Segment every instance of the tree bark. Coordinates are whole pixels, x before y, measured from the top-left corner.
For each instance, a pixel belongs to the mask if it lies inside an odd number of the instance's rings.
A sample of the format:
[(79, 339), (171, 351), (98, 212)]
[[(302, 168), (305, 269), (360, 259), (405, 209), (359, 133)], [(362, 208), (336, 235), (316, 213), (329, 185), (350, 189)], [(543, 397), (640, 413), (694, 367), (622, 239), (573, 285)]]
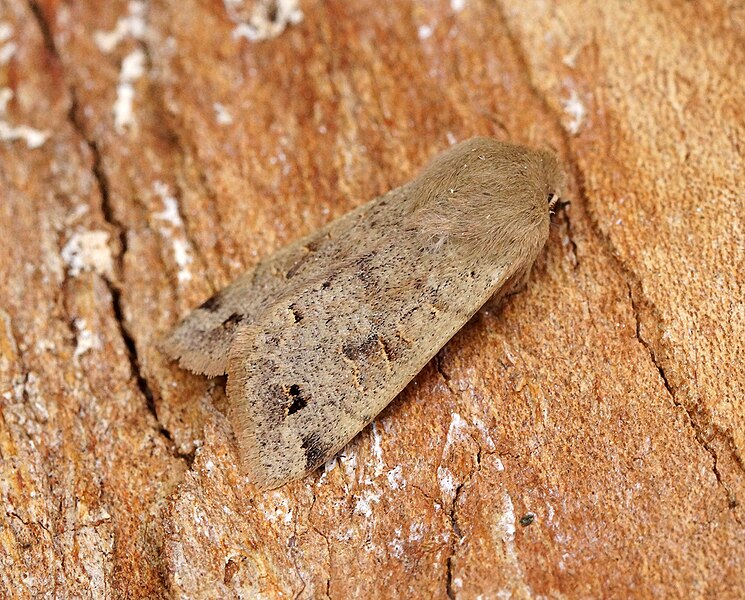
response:
[[(276, 5), (192, 0), (80, 2), (2, 0), (0, 18), (0, 429), (0, 596), (11, 598), (345, 598), (658, 597), (733, 598), (745, 596), (745, 396), (744, 11), (731, 2), (517, 2), (474, 0), (387, 3), (302, 0), (302, 19), (287, 0)], [(387, 409), (323, 470), (278, 490), (258, 493), (241, 473), (225, 412), (224, 377), (211, 380), (182, 371), (159, 352), (156, 341), (188, 311), (273, 250), (412, 177), (435, 152), (475, 134), (557, 149), (569, 175), (568, 205), (560, 211), (525, 291), (477, 314)]]

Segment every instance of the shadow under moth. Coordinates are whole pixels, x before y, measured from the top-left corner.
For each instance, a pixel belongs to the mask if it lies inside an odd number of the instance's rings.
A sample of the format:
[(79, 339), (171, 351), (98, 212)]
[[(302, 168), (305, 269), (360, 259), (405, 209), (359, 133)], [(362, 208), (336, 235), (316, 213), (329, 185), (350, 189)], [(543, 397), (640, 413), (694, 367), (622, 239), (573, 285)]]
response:
[(369, 202), (271, 255), (194, 310), (164, 339), (163, 349), (183, 367), (208, 376), (227, 374), (228, 416), (234, 431), (246, 472), (259, 489), (274, 488), (309, 473), (328, 460), (369, 423), (486, 302), (521, 288), (548, 236), (550, 216), (564, 178), (554, 154), (484, 138), (474, 138), (454, 146), (437, 156), (415, 179)]

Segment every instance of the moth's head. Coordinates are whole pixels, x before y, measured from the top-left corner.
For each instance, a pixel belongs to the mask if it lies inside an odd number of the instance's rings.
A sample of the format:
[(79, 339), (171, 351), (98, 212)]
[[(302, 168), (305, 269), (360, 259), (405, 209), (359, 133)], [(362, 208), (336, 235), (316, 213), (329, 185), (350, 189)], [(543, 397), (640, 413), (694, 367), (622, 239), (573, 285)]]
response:
[(424, 170), (417, 180), (414, 205), (416, 216), (426, 234), (443, 239), (451, 245), (462, 248), (462, 254), (472, 259), (487, 258), (491, 255), (537, 254), (548, 236), (550, 215), (562, 191), (565, 177), (553, 152), (532, 149), (487, 138), (473, 138), (452, 147), (435, 158)]

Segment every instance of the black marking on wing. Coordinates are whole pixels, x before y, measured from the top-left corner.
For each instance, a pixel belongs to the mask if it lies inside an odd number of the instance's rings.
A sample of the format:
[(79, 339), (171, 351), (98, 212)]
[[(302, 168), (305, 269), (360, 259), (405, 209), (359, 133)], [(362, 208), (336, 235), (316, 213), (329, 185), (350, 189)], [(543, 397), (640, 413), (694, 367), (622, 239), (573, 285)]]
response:
[(201, 304), (198, 308), (210, 312), (215, 312), (221, 308), (222, 302), (221, 296), (219, 293), (214, 295)]
[(245, 315), (242, 315), (238, 313), (232, 313), (229, 317), (225, 319), (222, 323), (223, 327), (233, 327), (241, 323), (245, 319)]
[(378, 343), (378, 337), (376, 334), (372, 334), (363, 340), (358, 342), (348, 342), (342, 346), (342, 351), (347, 358), (355, 362), (360, 362), (370, 357), (379, 348)]
[(399, 353), (397, 348), (389, 343), (384, 337), (380, 336), (378, 338), (384, 352), (389, 362), (393, 362), (399, 357)]
[(304, 396), (303, 396), (299, 386), (296, 384), (292, 384), (289, 389), (289, 396), (293, 399), (291, 404), (288, 409), (288, 416), (293, 414), (306, 407), (307, 405), (307, 401)]
[(330, 449), (330, 446), (323, 441), (320, 434), (316, 432), (313, 432), (303, 438), (302, 447), (306, 456), (306, 470), (312, 470), (319, 466), (326, 456)]
[(289, 308), (293, 316), (294, 320), (295, 323), (299, 323), (303, 318), (303, 314), (296, 308), (295, 304), (291, 304)]

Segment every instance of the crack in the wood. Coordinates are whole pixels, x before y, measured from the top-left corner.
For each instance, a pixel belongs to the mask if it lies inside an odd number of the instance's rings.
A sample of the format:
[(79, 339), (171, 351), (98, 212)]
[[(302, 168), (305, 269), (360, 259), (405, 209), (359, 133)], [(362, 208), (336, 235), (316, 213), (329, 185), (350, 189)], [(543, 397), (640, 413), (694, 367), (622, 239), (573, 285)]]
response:
[(331, 569), (331, 544), (328, 536), (321, 531), (314, 525), (310, 525), (310, 527), (314, 532), (322, 537), (325, 541), (327, 549), (327, 565), (328, 563), (327, 572), (325, 590), (326, 598), (330, 600), (330, 591)]
[(463, 490), (467, 488), (481, 468), (482, 452), (482, 446), (475, 440), (478, 449), (475, 456), (474, 466), (464, 481), (457, 486), (454, 496), (453, 501), (448, 513), (450, 519), (453, 536), (449, 554), (447, 559), (446, 590), (447, 597), (451, 600), (455, 600), (456, 594), (453, 588), (453, 583), (454, 561), (458, 546), (462, 541), (464, 537), (459, 525), (457, 512), (459, 499)]
[[(482, 458), (482, 446), (476, 439), (470, 436), (477, 447), (477, 451), (474, 457), (474, 466), (465, 478), (456, 488), (452, 503), (448, 510), (449, 517), (453, 536), (450, 547), (450, 552), (446, 561), (446, 595), (450, 600), (454, 600), (456, 596), (453, 586), (454, 559), (457, 552), (457, 547), (461, 542), (464, 536), (458, 523), (457, 508), (461, 494), (469, 485), (481, 468)], [(442, 357), (439, 352), (435, 358), (435, 366), (438, 373), (445, 383), (452, 394), (456, 396), (459, 394), (452, 387), (450, 375), (446, 372), (442, 365)], [(430, 498), (422, 489), (418, 488), (426, 497)], [(438, 466), (438, 472), (441, 465), (441, 462)]]
[[(738, 505), (738, 501), (735, 495), (725, 482), (719, 469), (718, 456), (716, 451), (705, 437), (703, 432), (688, 408), (676, 398), (675, 390), (669, 382), (664, 369), (657, 359), (654, 348), (643, 336), (641, 332), (641, 324), (640, 311), (634, 296), (631, 285), (627, 284), (628, 293), (635, 320), (635, 334), (638, 341), (648, 352), (650, 359), (657, 370), (665, 388), (674, 406), (683, 410), (697, 442), (710, 456), (713, 462), (712, 469), (718, 484), (725, 492), (728, 502), (728, 508), (733, 511)], [(735, 520), (740, 523), (738, 515), (734, 513)]]
[[(604, 232), (591, 210), (584, 175), (572, 150), (568, 134), (561, 124), (559, 117), (533, 83), (528, 62), (523, 49), (514, 36), (510, 28), (501, 3), (497, 0), (494, 4), (502, 22), (508, 40), (512, 48), (528, 89), (542, 108), (543, 112), (553, 120), (560, 137), (563, 153), (569, 162), (571, 174), (577, 183), (578, 193), (591, 230), (605, 249), (607, 255), (631, 293), (632, 286), (639, 291), (645, 304), (652, 304), (644, 297), (639, 276), (624, 263), (619, 252), (608, 235)], [(646, 348), (659, 375), (675, 406), (681, 407), (685, 411), (696, 440), (713, 459), (713, 471), (718, 482), (726, 494), (729, 509), (732, 510), (740, 504), (724, 481), (718, 467), (718, 460), (716, 451), (704, 437), (701, 425), (689, 409), (676, 399), (674, 387), (669, 381), (663, 367), (658, 362), (652, 344), (643, 340), (639, 334), (641, 317), (632, 297), (632, 307), (637, 325), (637, 339)], [(735, 512), (736, 521), (740, 521)]]
[(446, 595), (451, 600), (455, 600), (455, 594), (453, 588), (453, 582), (454, 558), (457, 551), (457, 544), (463, 539), (457, 521), (457, 514), (456, 505), (463, 486), (463, 483), (457, 487), (452, 507), (450, 507), (449, 516), (453, 533), (453, 538), (450, 547), (450, 552), (447, 558), (446, 587)]
[(55, 57), (59, 57), (59, 55), (48, 23), (41, 7), (35, 0), (29, 0), (28, 6), (34, 17), (40, 30), (44, 44), (46, 50)]
[[(128, 249), (127, 228), (116, 216), (111, 203), (109, 183), (102, 162), (102, 156), (96, 141), (88, 136), (84, 126), (79, 117), (79, 104), (75, 87), (71, 83), (67, 83), (67, 89), (70, 99), (70, 108), (67, 114), (67, 118), (74, 131), (84, 142), (91, 153), (92, 159), (91, 171), (96, 183), (101, 200), (101, 211), (106, 222), (116, 231), (119, 242), (119, 250), (114, 258), (116, 265), (116, 277), (122, 279), (124, 257)], [(153, 393), (141, 369), (135, 341), (126, 324), (121, 297), (121, 287), (107, 277), (103, 277), (112, 299), (112, 308), (120, 334), (125, 346), (131, 371), (138, 389), (146, 401), (146, 406), (157, 424), (159, 434), (164, 437), (174, 456), (185, 461), (189, 469), (194, 461), (195, 451), (188, 453), (179, 452), (170, 433), (159, 421)], [(41, 6), (33, 0), (29, 0), (29, 8), (34, 16), (45, 43), (45, 47), (55, 58), (64, 70), (64, 63), (57, 48), (48, 22)]]
[(325, 590), (326, 588), (326, 598), (330, 599), (329, 589), (330, 591), (331, 567), (331, 546), (327, 535), (310, 522), (311, 520), (313, 509), (317, 500), (317, 494), (314, 488), (312, 494), (313, 494), (311, 504), (308, 510), (306, 521), (308, 528), (320, 536), (325, 540), (327, 551), (327, 562), (328, 564)]
[(295, 554), (292, 550), (297, 539), (297, 521), (296, 521), (292, 538), (290, 540), (290, 551), (292, 563), (296, 574), (302, 584), (300, 588), (294, 597), (294, 600), (298, 600), (306, 588), (307, 584), (300, 571), (297, 561), (297, 558), (293, 555)]
[[(55, 535), (50, 531), (49, 527), (40, 521), (27, 521), (14, 511), (10, 510), (6, 510), (6, 516), (13, 517), (19, 520), (24, 526), (29, 527), (37, 526), (44, 530), (50, 537), (50, 538), (54, 539)], [(63, 531), (56, 534), (57, 536), (66, 532)]]
[(441, 507), (440, 499), (429, 494), (422, 488), (418, 485), (413, 483), (409, 483), (410, 487), (416, 490), (421, 493), (424, 498), (425, 498), (433, 504), (433, 506)]

